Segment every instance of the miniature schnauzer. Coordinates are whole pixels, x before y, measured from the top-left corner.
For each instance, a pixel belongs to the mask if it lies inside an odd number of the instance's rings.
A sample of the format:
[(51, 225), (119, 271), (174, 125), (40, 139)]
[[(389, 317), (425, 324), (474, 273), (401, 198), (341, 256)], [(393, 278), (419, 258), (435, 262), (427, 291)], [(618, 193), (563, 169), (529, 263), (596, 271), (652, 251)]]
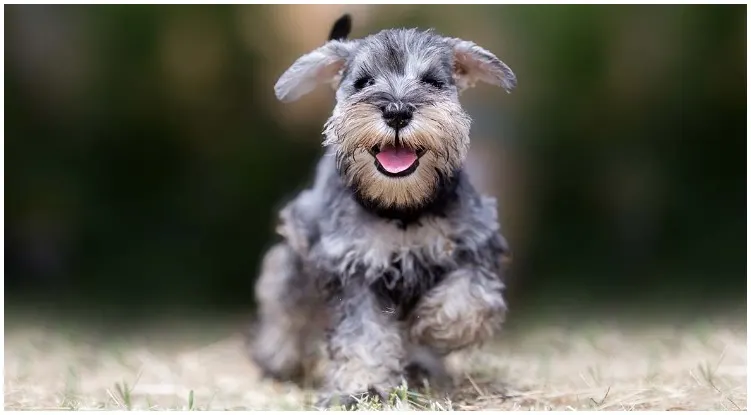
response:
[(440, 373), (445, 355), (488, 340), (502, 325), (506, 312), (502, 274), (508, 246), (500, 232), (495, 199), (477, 194), (462, 169), (469, 147), (470, 118), (459, 103), (459, 93), (479, 81), (511, 90), (517, 85), (513, 71), (493, 54), (470, 41), (442, 36), (431, 30), (391, 29), (357, 40), (347, 40), (351, 25), (348, 14), (335, 23), (327, 43), (298, 59), (278, 80), (274, 93), (283, 102), (295, 101), (321, 84), (331, 84), (336, 91), (336, 105), (323, 130), (325, 152), (318, 165), (314, 183), (281, 209), (278, 232), (283, 238), (265, 254), (256, 288), (259, 311), (258, 329), (251, 345), (251, 356), (269, 377), (284, 380), (298, 379), (315, 355), (317, 340), (324, 340), (328, 354), (321, 405), (351, 404), (364, 394), (384, 397), (417, 369), (430, 373)]

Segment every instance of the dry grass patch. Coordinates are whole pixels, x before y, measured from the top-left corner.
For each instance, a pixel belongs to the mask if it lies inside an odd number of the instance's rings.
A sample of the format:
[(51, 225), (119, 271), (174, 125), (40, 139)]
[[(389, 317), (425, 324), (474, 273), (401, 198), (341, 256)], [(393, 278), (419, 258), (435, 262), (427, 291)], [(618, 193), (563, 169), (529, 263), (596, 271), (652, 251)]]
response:
[[(505, 339), (478, 352), (454, 357), (450, 362), (457, 374), (458, 387), (450, 397), (435, 399), (404, 390), (396, 392), (390, 409), (507, 410), (747, 410), (746, 351), (746, 328), (739, 325), (676, 327), (656, 327), (641, 329), (588, 325), (572, 330), (550, 327), (533, 330)], [(246, 359), (242, 335), (231, 335), (208, 345), (176, 339), (166, 343), (149, 336), (114, 342), (89, 334), (72, 334), (64, 330), (29, 326), (8, 330), (5, 336), (5, 409), (187, 409), (300, 410), (313, 402), (315, 392), (259, 379), (259, 371)], [(371, 403), (363, 403), (362, 409), (382, 409)]]

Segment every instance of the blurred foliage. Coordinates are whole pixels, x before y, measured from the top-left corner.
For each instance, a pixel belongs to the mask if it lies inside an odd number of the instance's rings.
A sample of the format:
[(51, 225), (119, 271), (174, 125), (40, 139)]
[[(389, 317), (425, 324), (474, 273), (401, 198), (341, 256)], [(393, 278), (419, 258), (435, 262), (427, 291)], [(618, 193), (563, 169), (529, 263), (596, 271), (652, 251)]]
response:
[[(39, 297), (88, 309), (122, 305), (129, 314), (164, 306), (186, 305), (206, 309), (251, 309), (254, 278), (261, 254), (272, 241), (276, 207), (307, 183), (320, 150), (319, 133), (332, 99), (308, 109), (310, 117), (297, 123), (289, 117), (300, 107), (279, 105), (273, 98), (273, 81), (301, 51), (281, 35), (290, 6), (6, 6), (5, 10), (6, 289), (11, 301)], [(357, 37), (394, 25), (434, 27), (444, 34), (472, 39), (494, 51), (518, 73), (519, 87), (511, 96), (490, 90), (467, 93), (473, 117), (485, 140), (495, 142), (523, 168), (506, 180), (524, 182), (523, 189), (507, 199), (500, 188), (501, 212), (516, 258), (509, 285), (512, 306), (521, 309), (636, 305), (648, 300), (689, 302), (694, 308), (745, 300), (746, 7), (705, 5), (695, 6), (380, 6), (360, 12), (370, 17), (365, 25), (354, 19)], [(330, 21), (320, 21), (320, 42), (324, 41)]]

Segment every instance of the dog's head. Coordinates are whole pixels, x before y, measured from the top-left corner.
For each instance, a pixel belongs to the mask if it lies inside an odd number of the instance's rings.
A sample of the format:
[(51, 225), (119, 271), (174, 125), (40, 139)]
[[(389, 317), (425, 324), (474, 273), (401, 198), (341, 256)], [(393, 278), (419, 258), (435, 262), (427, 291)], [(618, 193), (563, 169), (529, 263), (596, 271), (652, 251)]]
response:
[(442, 36), (432, 31), (420, 31), (416, 29), (389, 29), (361, 39), (345, 40), (349, 30), (349, 20), (346, 16), (335, 24), (327, 43), (298, 59), (280, 78), (275, 87), (276, 97), (285, 102), (297, 100), (320, 84), (329, 83), (336, 89), (336, 106), (324, 129), (324, 145), (334, 147), (340, 174), (361, 200), (378, 209), (400, 211), (415, 211), (430, 204), (463, 163), (469, 147), (470, 119), (459, 103), (459, 93), (479, 81), (502, 87), (509, 92), (516, 86), (516, 78), (511, 69), (490, 52), (470, 41)]

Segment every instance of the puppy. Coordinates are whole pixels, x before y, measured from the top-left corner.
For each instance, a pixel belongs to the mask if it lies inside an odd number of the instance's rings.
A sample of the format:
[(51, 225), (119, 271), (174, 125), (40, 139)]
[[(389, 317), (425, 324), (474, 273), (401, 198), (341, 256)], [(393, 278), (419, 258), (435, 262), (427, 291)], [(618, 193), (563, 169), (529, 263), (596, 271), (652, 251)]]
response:
[(336, 89), (336, 105), (323, 130), (325, 152), (320, 160), (313, 185), (300, 193), (280, 211), (278, 232), (282, 237), (264, 256), (256, 291), (259, 312), (258, 329), (251, 344), (251, 356), (267, 375), (280, 380), (298, 380), (309, 366), (319, 340), (324, 340), (328, 356), (319, 405), (350, 404), (363, 394), (384, 397), (417, 370), (441, 375), (443, 358), (449, 353), (481, 344), (500, 328), (506, 315), (502, 263), (509, 250), (499, 226), (495, 200), (477, 193), (462, 170), (470, 143), (470, 118), (459, 102), (459, 93), (480, 81), (511, 91), (517, 83), (513, 71), (492, 53), (470, 41), (442, 36), (430, 30), (388, 29), (361, 39), (346, 40), (352, 23), (346, 14), (333, 27), (328, 42), (296, 60), (274, 85), (277, 98), (284, 102), (295, 101), (324, 83)]

